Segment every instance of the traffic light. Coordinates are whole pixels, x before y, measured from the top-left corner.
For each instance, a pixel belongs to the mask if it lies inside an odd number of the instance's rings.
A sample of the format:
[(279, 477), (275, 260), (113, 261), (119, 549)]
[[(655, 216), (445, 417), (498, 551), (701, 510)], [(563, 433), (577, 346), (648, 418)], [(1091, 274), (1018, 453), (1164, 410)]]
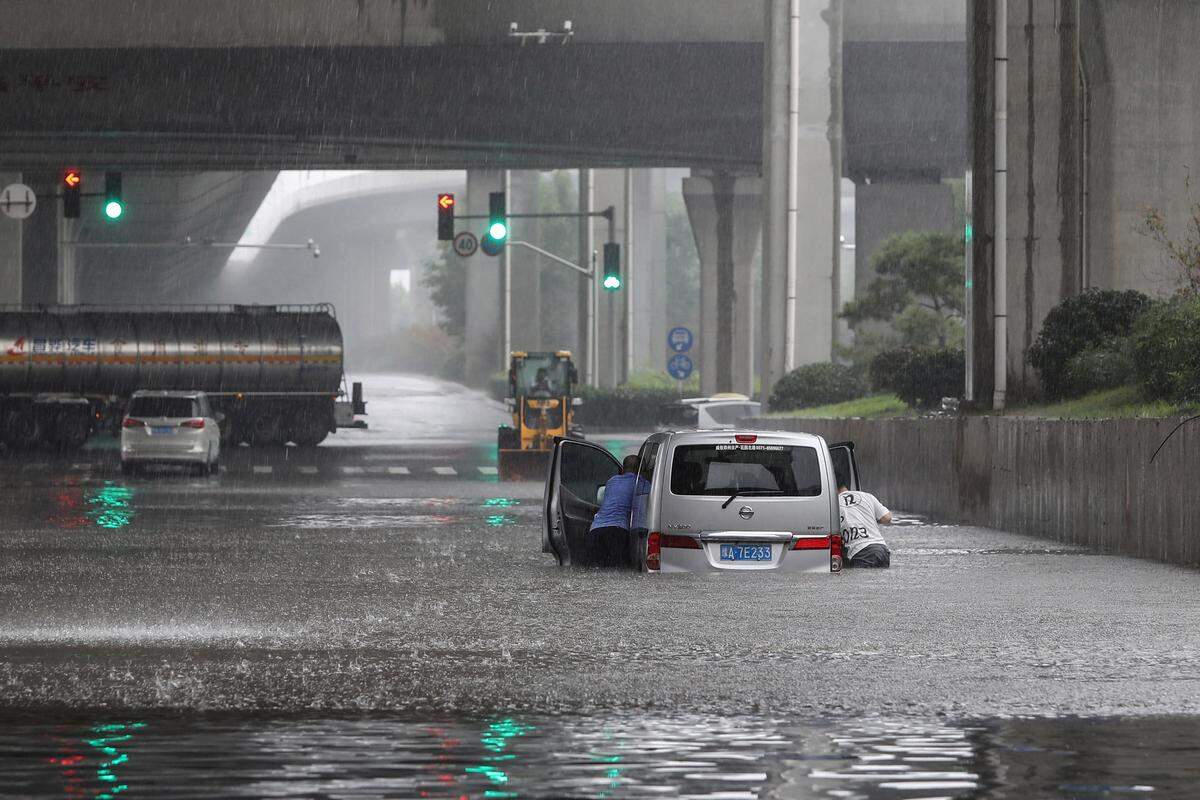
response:
[(122, 173), (109, 171), (105, 175), (105, 186), (103, 212), (108, 221), (117, 221), (122, 217), (124, 210), (122, 191)]
[(498, 244), (502, 244), (507, 240), (508, 232), (506, 205), (506, 196), (504, 192), (491, 192), (489, 196), (489, 221), (486, 236)]
[(608, 291), (615, 291), (621, 289), (623, 284), (620, 267), (620, 245), (616, 243), (605, 243), (603, 251), (603, 274), (602, 287)]
[(455, 196), (451, 193), (439, 193), (437, 197), (437, 211), (438, 215), (437, 236), (438, 241), (453, 241), (455, 233)]
[(76, 218), (80, 217), (81, 200), (82, 172), (76, 168), (68, 168), (63, 171), (62, 180), (63, 214), (64, 218)]

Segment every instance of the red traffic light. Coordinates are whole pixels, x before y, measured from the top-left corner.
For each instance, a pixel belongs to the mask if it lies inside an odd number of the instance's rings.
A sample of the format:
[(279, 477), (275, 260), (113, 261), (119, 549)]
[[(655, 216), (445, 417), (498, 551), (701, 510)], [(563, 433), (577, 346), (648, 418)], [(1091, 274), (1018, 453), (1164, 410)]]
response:
[(453, 194), (439, 194), (437, 201), (439, 208), (444, 209), (451, 209), (455, 204), (455, 199)]
[(63, 174), (63, 183), (69, 188), (74, 189), (79, 187), (82, 182), (82, 175), (80, 170), (75, 168), (67, 168)]

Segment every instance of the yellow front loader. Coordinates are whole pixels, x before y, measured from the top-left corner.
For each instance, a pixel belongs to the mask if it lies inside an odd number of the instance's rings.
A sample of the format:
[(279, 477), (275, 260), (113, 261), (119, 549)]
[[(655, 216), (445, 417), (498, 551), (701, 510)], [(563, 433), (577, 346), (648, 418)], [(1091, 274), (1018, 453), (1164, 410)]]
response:
[(515, 351), (511, 355), (506, 402), (512, 414), (512, 425), (501, 425), (498, 432), (498, 473), (501, 480), (537, 480), (544, 476), (555, 439), (578, 435), (573, 420), (577, 374), (570, 351), (538, 352)]

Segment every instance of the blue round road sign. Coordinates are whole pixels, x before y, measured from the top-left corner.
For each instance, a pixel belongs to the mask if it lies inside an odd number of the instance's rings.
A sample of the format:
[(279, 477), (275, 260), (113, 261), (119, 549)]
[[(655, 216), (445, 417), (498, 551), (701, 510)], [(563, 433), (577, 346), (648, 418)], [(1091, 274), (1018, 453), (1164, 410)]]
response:
[(679, 326), (673, 328), (669, 331), (667, 339), (669, 348), (674, 352), (679, 353), (683, 353), (690, 350), (694, 342), (694, 338), (692, 333), (688, 327)]
[(489, 235), (485, 235), (479, 241), (479, 247), (486, 255), (493, 256), (499, 255), (503, 250), (505, 245), (505, 241), (498, 241), (494, 239)]
[(673, 356), (668, 360), (667, 367), (668, 373), (677, 380), (686, 380), (692, 374), (694, 366), (692, 359), (688, 356), (681, 353)]

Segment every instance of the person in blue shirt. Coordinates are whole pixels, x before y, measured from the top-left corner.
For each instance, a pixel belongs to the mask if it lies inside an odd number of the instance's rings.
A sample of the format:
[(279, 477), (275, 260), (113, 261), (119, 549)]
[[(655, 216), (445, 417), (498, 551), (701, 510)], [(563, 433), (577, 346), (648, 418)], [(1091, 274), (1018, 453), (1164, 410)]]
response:
[(591, 525), (589, 534), (591, 555), (590, 561), (599, 566), (626, 566), (629, 561), (629, 548), (628, 535), (631, 510), (638, 478), (639, 460), (637, 454), (624, 457), (621, 472), (606, 481), (603, 499)]

